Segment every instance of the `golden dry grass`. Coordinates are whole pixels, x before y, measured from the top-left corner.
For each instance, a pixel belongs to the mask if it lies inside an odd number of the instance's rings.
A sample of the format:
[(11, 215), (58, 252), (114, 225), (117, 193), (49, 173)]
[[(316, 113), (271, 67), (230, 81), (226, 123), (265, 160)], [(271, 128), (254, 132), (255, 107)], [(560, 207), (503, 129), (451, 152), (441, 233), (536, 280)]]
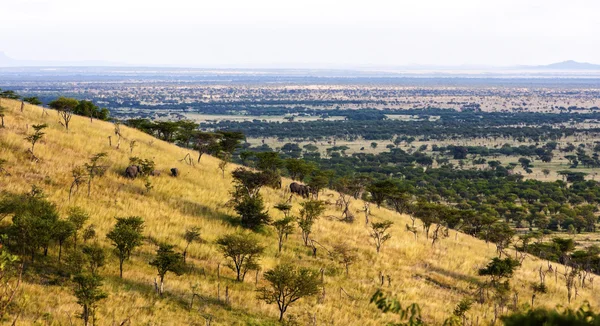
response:
[[(199, 165), (192, 167), (180, 161), (189, 151), (153, 138), (139, 131), (122, 127), (124, 138), (120, 150), (109, 146), (107, 136), (113, 135), (114, 125), (74, 116), (69, 133), (59, 124), (56, 112), (48, 110), (49, 115), (42, 117), (41, 107), (27, 106), (22, 114), (19, 109), (21, 103), (2, 99), (2, 104), (8, 107), (5, 129), (0, 129), (0, 158), (8, 160), (7, 168), (11, 175), (0, 175), (0, 191), (24, 193), (34, 184), (42, 187), (50, 200), (56, 203), (63, 215), (70, 206), (80, 206), (91, 214), (91, 221), (97, 228), (99, 242), (109, 249), (105, 234), (113, 225), (115, 216), (142, 216), (146, 222), (145, 235), (153, 239), (173, 243), (181, 250), (185, 244), (181, 234), (190, 226), (200, 226), (205, 244), (191, 244), (188, 257), (196, 268), (196, 272), (178, 277), (168, 273), (165, 286), (166, 294), (162, 299), (153, 293), (153, 281), (157, 272), (147, 264), (156, 248), (150, 241), (136, 251), (131, 261), (126, 263), (123, 280), (118, 278), (118, 263), (112, 255), (102, 273), (109, 298), (101, 302), (98, 310), (99, 324), (110, 324), (131, 318), (131, 325), (175, 325), (204, 324), (203, 316), (213, 315), (213, 325), (275, 324), (277, 314), (276, 307), (257, 301), (255, 293), (255, 274), (249, 275), (244, 283), (235, 283), (231, 270), (221, 267), (221, 301), (228, 286), (231, 294), (229, 306), (217, 300), (216, 266), (226, 264), (214, 243), (216, 237), (236, 230), (230, 221), (235, 213), (223, 205), (228, 199), (232, 178), (228, 175), (222, 177), (217, 167), (217, 159), (205, 155)], [(291, 236), (285, 246), (285, 253), (278, 258), (274, 231), (266, 231), (259, 235), (267, 249), (261, 263), (263, 272), (284, 259), (325, 270), (326, 299), (321, 304), (314, 298), (301, 300), (288, 311), (302, 325), (309, 324), (312, 313), (319, 325), (379, 325), (395, 316), (382, 315), (368, 300), (379, 286), (379, 274), (390, 275), (391, 282), (383, 287), (404, 304), (415, 302), (421, 305), (425, 319), (432, 324), (440, 324), (452, 311), (457, 302), (473, 293), (478, 283), (483, 281), (476, 271), (495, 255), (495, 247), (475, 238), (451, 231), (450, 237), (442, 240), (434, 247), (420, 233), (418, 241), (404, 228), (410, 219), (388, 210), (372, 207), (373, 220), (391, 219), (394, 223), (392, 239), (385, 245), (381, 254), (376, 254), (361, 213), (356, 213), (357, 221), (351, 225), (333, 219), (321, 218), (314, 227), (313, 238), (328, 247), (337, 242), (346, 242), (359, 249), (359, 259), (350, 269), (349, 277), (319, 249), (318, 258), (311, 258), (311, 250), (303, 246), (299, 232)], [(18, 325), (42, 324), (65, 325), (80, 311), (70, 288), (41, 282), (28, 282), (23, 286), (24, 292), (18, 302), (26, 304)], [(67, 201), (72, 167), (86, 163), (90, 156), (99, 152), (107, 152), (110, 169), (106, 176), (95, 181), (89, 199), (84, 188), (80, 190), (71, 201)], [(155, 160), (163, 175), (152, 179), (155, 188), (146, 195), (143, 180), (129, 180), (120, 176), (132, 155)], [(531, 300), (531, 283), (538, 280), (537, 270), (547, 262), (528, 257), (515, 275), (513, 283), (521, 305)], [(537, 303), (551, 307), (566, 303), (567, 296), (563, 278), (559, 275), (558, 282), (548, 276), (549, 293), (538, 296)], [(38, 163), (29, 162), (26, 153), (29, 144), (23, 139), (36, 123), (48, 123), (47, 135), (36, 147), (36, 153), (42, 160)], [(493, 318), (493, 306), (476, 304), (467, 315), (483, 324)], [(570, 306), (578, 306), (586, 299), (596, 308), (600, 302), (590, 288), (584, 288)], [(191, 312), (186, 307), (190, 297), (190, 284), (197, 284), (203, 299)], [(263, 189), (266, 204), (270, 207), (282, 200), (284, 191)], [(170, 167), (178, 167), (182, 175), (176, 179), (166, 173)], [(321, 198), (332, 202), (336, 200), (333, 192), (327, 191)], [(342, 215), (333, 206), (329, 206), (325, 215)], [(130, 155), (128, 143), (135, 139), (139, 144)], [(354, 201), (353, 210), (360, 211), (363, 202)], [(299, 199), (294, 199), (294, 213), (298, 213)], [(274, 218), (280, 218), (279, 212), (269, 209)]]

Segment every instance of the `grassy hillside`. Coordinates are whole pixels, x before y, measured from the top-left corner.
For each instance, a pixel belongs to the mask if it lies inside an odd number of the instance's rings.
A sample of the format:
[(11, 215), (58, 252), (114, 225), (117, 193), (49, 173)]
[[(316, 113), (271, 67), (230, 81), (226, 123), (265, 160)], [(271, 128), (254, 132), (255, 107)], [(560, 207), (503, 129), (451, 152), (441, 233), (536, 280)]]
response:
[[(189, 151), (161, 141), (136, 130), (121, 127), (124, 138), (119, 149), (115, 149), (114, 124), (74, 116), (68, 133), (58, 122), (57, 112), (50, 110), (43, 116), (41, 107), (28, 106), (20, 113), (20, 102), (2, 99), (2, 105), (8, 107), (5, 119), (6, 128), (0, 130), (0, 158), (8, 160), (6, 167), (11, 176), (0, 173), (0, 190), (4, 193), (25, 193), (34, 185), (40, 186), (51, 201), (57, 204), (64, 217), (70, 206), (80, 206), (91, 214), (91, 221), (97, 229), (99, 243), (109, 249), (105, 234), (115, 224), (114, 216), (141, 216), (145, 221), (145, 235), (148, 239), (125, 265), (123, 280), (118, 277), (118, 261), (112, 254), (100, 274), (105, 278), (104, 287), (109, 297), (101, 302), (98, 310), (99, 324), (118, 324), (130, 317), (131, 325), (204, 325), (204, 317), (213, 316), (213, 325), (277, 324), (277, 307), (256, 300), (256, 277), (253, 272), (244, 283), (236, 283), (234, 273), (224, 266), (226, 262), (214, 242), (218, 236), (236, 231), (234, 211), (224, 205), (232, 188), (231, 175), (220, 176), (217, 159), (206, 155), (195, 168), (180, 161)], [(354, 225), (324, 217), (317, 221), (313, 231), (313, 238), (328, 248), (337, 243), (345, 242), (359, 249), (359, 259), (350, 269), (349, 276), (320, 249), (317, 258), (313, 258), (311, 249), (303, 246), (299, 230), (290, 237), (281, 256), (277, 256), (277, 245), (273, 229), (258, 234), (267, 249), (261, 261), (262, 270), (258, 275), (258, 284), (262, 284), (261, 274), (281, 261), (291, 261), (300, 265), (324, 268), (326, 296), (321, 303), (316, 298), (302, 299), (287, 312), (303, 326), (316, 319), (316, 325), (377, 325), (394, 320), (394, 315), (382, 315), (368, 300), (380, 285), (379, 274), (389, 275), (391, 283), (385, 282), (384, 289), (405, 304), (419, 303), (427, 322), (439, 324), (452, 313), (455, 305), (463, 298), (473, 294), (478, 284), (485, 280), (476, 274), (495, 254), (495, 246), (451, 230), (450, 236), (433, 245), (420, 233), (418, 240), (404, 228), (410, 219), (383, 208), (378, 209), (372, 205), (372, 220), (394, 220), (391, 239), (377, 256), (362, 217), (358, 212)], [(53, 283), (51, 274), (39, 276), (29, 269), (19, 302), (24, 308), (17, 325), (44, 324), (65, 325), (80, 312), (70, 285)], [(188, 259), (195, 267), (194, 272), (180, 276), (167, 274), (164, 298), (156, 295), (153, 288), (156, 270), (148, 264), (155, 251), (157, 240), (172, 243), (181, 251), (186, 246), (182, 236), (185, 228), (200, 226), (204, 243), (190, 245)], [(90, 155), (107, 151), (110, 167), (106, 176), (95, 180), (88, 198), (84, 186), (68, 201), (69, 187), (72, 181), (71, 169), (88, 161)], [(538, 268), (548, 266), (544, 261), (529, 256), (515, 275), (513, 282), (520, 305), (531, 301), (531, 283), (538, 281)], [(147, 194), (143, 179), (131, 180), (121, 177), (130, 156), (153, 159), (163, 172), (161, 177), (152, 177), (153, 189)], [(539, 295), (535, 303), (551, 307), (568, 302), (564, 278), (559, 273), (557, 278), (547, 277), (548, 293)], [(30, 145), (23, 137), (32, 132), (31, 124), (47, 123), (46, 135), (34, 150), (41, 162), (31, 162), (26, 152)], [(484, 324), (493, 318), (494, 305), (474, 305), (467, 316)], [(600, 302), (589, 287), (580, 290), (571, 305), (577, 307), (586, 299), (596, 308)], [(283, 190), (264, 188), (262, 192), (267, 206), (272, 207), (285, 197)], [(202, 299), (192, 311), (188, 310), (191, 284), (197, 284)], [(176, 166), (182, 174), (177, 178), (169, 177), (168, 170)], [(324, 215), (342, 215), (332, 204)], [(336, 197), (331, 191), (321, 197), (333, 203)], [(56, 259), (56, 248), (52, 247), (46, 260)], [(295, 198), (293, 212), (297, 215), (301, 198)], [(223, 302), (226, 286), (230, 294), (230, 304)], [(134, 139), (138, 144), (130, 155), (129, 143)], [(356, 212), (362, 208), (362, 202), (354, 201), (353, 207)], [(269, 209), (274, 218), (282, 217), (276, 209)], [(221, 264), (220, 286), (217, 281), (217, 268)], [(109, 146), (108, 137), (113, 135), (113, 147)], [(216, 296), (220, 287), (220, 301)], [(284, 188), (290, 181), (284, 179)]]

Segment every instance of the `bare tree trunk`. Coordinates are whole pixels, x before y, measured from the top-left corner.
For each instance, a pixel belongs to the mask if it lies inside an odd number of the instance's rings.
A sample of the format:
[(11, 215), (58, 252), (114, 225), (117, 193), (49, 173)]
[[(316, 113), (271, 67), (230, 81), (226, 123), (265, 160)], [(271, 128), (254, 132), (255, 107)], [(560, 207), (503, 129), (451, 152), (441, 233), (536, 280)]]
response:
[(62, 243), (63, 245), (62, 241), (59, 241), (59, 246), (58, 261), (59, 265), (61, 261), (62, 247)]
[(183, 262), (186, 263), (187, 250), (189, 246), (189, 244), (188, 242), (183, 252)]
[(120, 274), (120, 278), (123, 278), (123, 259), (121, 258), (119, 258), (119, 266)]

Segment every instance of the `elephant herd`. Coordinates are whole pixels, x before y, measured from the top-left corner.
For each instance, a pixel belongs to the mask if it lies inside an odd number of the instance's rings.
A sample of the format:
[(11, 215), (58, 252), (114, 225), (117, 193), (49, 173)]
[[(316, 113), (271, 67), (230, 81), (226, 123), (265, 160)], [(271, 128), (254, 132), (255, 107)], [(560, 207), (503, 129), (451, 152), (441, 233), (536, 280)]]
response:
[[(296, 182), (292, 182), (289, 187), (292, 194), (296, 194), (301, 196), (304, 198), (308, 198), (312, 195), (316, 195), (316, 192), (308, 186), (300, 184)], [(142, 169), (137, 165), (129, 165), (125, 170), (125, 177), (132, 179), (142, 175)], [(171, 176), (176, 177), (179, 175), (179, 170), (176, 168), (170, 168)], [(157, 170), (153, 170), (150, 174), (152, 176), (160, 176), (161, 171)], [(281, 181), (279, 181), (279, 187), (281, 187)]]
[(310, 195), (314, 193), (312, 190), (309, 186), (300, 184), (296, 182), (292, 182), (290, 185), (290, 192), (293, 194), (297, 194), (303, 197), (304, 198), (309, 198)]
[[(137, 165), (129, 165), (125, 170), (125, 177), (132, 179), (135, 179), (137, 176), (142, 175), (142, 171), (140, 167)], [(169, 171), (171, 171), (171, 176), (176, 177), (179, 175), (179, 171), (177, 168), (173, 168)], [(153, 170), (150, 174), (150, 176), (159, 176), (161, 175), (161, 171), (159, 170)]]

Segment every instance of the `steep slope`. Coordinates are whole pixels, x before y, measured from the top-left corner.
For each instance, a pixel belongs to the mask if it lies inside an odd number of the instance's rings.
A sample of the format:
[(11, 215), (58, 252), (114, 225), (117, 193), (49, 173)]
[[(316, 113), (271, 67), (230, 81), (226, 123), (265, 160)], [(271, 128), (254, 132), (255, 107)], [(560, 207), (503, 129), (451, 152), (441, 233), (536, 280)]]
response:
[[(110, 296), (101, 303), (97, 313), (101, 324), (118, 323), (129, 318), (132, 325), (163, 325), (204, 324), (204, 317), (212, 316), (214, 325), (275, 324), (278, 316), (276, 307), (256, 300), (255, 274), (248, 277), (244, 283), (237, 283), (214, 242), (217, 237), (235, 231), (233, 211), (224, 205), (228, 199), (232, 180), (229, 175), (221, 176), (216, 158), (205, 156), (195, 168), (180, 161), (189, 151), (164, 142), (133, 129), (121, 127), (124, 138), (119, 149), (114, 148), (114, 124), (74, 116), (68, 133), (59, 123), (56, 112), (28, 105), (20, 113), (20, 102), (2, 99), (2, 105), (8, 107), (5, 119), (6, 128), (0, 130), (0, 158), (8, 160), (6, 167), (10, 175), (0, 174), (0, 190), (4, 193), (25, 193), (34, 185), (40, 186), (51, 201), (57, 204), (63, 216), (70, 206), (80, 206), (91, 214), (91, 221), (97, 228), (99, 242), (109, 249), (105, 234), (115, 224), (114, 216), (141, 216), (145, 219), (147, 241), (125, 265), (124, 280), (118, 279), (118, 262), (112, 255), (102, 273), (105, 279), (104, 289)], [(288, 311), (303, 326), (316, 319), (316, 325), (379, 325), (395, 317), (380, 313), (368, 300), (380, 285), (380, 273), (389, 277), (383, 288), (405, 304), (416, 302), (421, 305), (426, 322), (441, 324), (461, 299), (472, 294), (483, 279), (477, 276), (477, 270), (495, 256), (495, 247), (466, 235), (452, 231), (434, 246), (421, 233), (418, 239), (404, 229), (411, 219), (388, 210), (372, 207), (372, 220), (394, 220), (391, 239), (378, 256), (360, 214), (353, 225), (324, 217), (317, 222), (312, 235), (318, 242), (329, 248), (336, 243), (345, 242), (359, 249), (359, 258), (346, 277), (340, 265), (333, 263), (321, 248), (314, 259), (311, 250), (303, 246), (298, 230), (286, 243), (284, 253), (278, 257), (274, 231), (258, 234), (267, 249), (261, 262), (262, 270), (258, 275), (258, 284), (262, 283), (261, 274), (282, 260), (325, 270), (326, 297), (321, 303), (315, 298), (301, 300)], [(58, 324), (67, 324), (81, 311), (70, 288), (49, 281), (50, 276), (36, 276), (30, 271), (19, 303), (25, 307), (17, 325), (30, 325), (36, 320), (50, 320)], [(181, 234), (190, 226), (200, 226), (204, 243), (191, 245), (188, 256), (196, 272), (180, 276), (167, 275), (164, 298), (153, 293), (156, 270), (147, 264), (156, 250), (155, 241), (174, 243), (180, 251), (186, 246)], [(107, 175), (94, 181), (89, 198), (83, 186), (69, 202), (68, 197), (72, 168), (88, 162), (90, 155), (106, 151), (110, 165)], [(146, 194), (143, 180), (129, 180), (121, 177), (130, 156), (153, 159), (164, 175), (152, 179), (153, 189)], [(531, 282), (538, 281), (538, 269), (547, 263), (532, 257), (526, 259), (513, 280), (520, 305), (531, 301)], [(548, 293), (539, 295), (535, 303), (552, 307), (566, 302), (567, 294), (564, 279), (559, 273), (557, 278), (547, 277)], [(35, 150), (40, 162), (31, 162), (26, 152), (30, 145), (23, 139), (31, 131), (31, 124), (48, 123), (46, 134)], [(493, 304), (476, 304), (466, 315), (483, 323), (493, 318)], [(266, 204), (270, 208), (286, 197), (282, 190), (262, 189)], [(587, 299), (596, 308), (600, 302), (589, 288), (583, 288), (571, 305), (577, 306)], [(190, 284), (197, 284), (202, 299), (190, 312), (187, 308), (191, 295)], [(178, 178), (169, 177), (167, 171), (175, 166), (182, 172)], [(330, 205), (325, 215), (341, 216), (340, 212)], [(321, 198), (333, 202), (336, 195), (328, 192)], [(129, 143), (134, 139), (138, 144), (130, 155)], [(355, 201), (352, 208), (359, 212), (363, 202)], [(226, 286), (230, 297), (229, 305), (223, 301)], [(298, 213), (300, 199), (295, 198), (293, 212)], [(279, 219), (279, 212), (271, 208), (270, 214)], [(113, 144), (110, 148), (107, 136), (113, 135)], [(221, 277), (218, 286), (217, 271), (219, 264)], [(50, 260), (57, 249), (51, 247)], [(220, 288), (220, 300), (216, 299)]]

